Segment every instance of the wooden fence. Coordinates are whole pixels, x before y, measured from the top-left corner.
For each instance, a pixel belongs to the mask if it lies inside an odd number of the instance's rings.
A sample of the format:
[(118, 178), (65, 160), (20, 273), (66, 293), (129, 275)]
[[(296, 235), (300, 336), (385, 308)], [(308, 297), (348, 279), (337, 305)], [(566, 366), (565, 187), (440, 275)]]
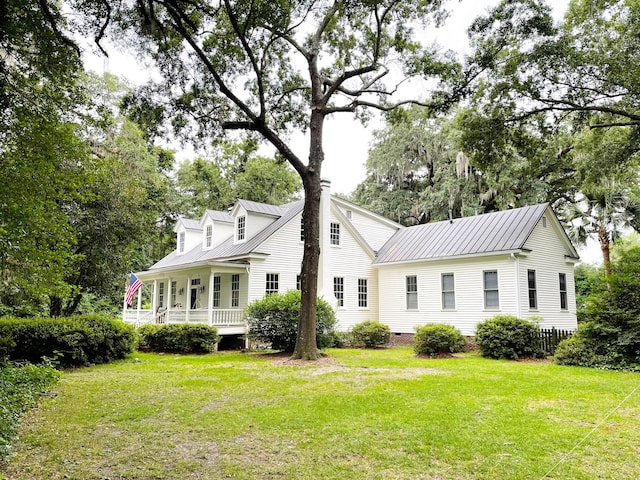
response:
[(554, 328), (550, 329), (540, 329), (540, 336), (541, 346), (544, 352), (548, 355), (554, 355), (557, 345), (563, 340), (572, 336), (574, 331), (565, 330), (561, 330)]

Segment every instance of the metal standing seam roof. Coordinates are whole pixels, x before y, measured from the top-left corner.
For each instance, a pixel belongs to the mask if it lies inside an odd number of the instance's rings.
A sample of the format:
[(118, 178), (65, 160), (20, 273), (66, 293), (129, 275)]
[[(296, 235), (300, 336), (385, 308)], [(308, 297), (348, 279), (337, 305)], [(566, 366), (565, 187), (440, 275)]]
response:
[(186, 229), (193, 230), (202, 230), (202, 226), (198, 220), (191, 219), (182, 217), (179, 218), (179, 219)]
[(403, 228), (396, 232), (379, 251), (374, 264), (378, 264), (439, 259), (467, 255), (517, 250), (522, 248), (534, 228), (548, 207), (547, 203), (532, 206), (468, 217)]
[(210, 217), (213, 221), (227, 223), (234, 223), (234, 217), (227, 212), (212, 210), (205, 210), (205, 214)]
[(245, 242), (234, 244), (234, 234), (219, 245), (209, 250), (203, 250), (200, 244), (180, 256), (174, 251), (150, 267), (149, 270), (170, 267), (186, 266), (195, 263), (205, 263), (209, 261), (224, 261), (228, 259), (246, 255), (256, 252), (256, 249), (276, 232), (290, 221), (303, 210), (304, 200), (300, 200), (278, 208), (282, 211), (282, 216), (269, 225)]
[(251, 212), (272, 216), (279, 217), (283, 215), (286, 211), (289, 204), (282, 206), (278, 206), (262, 203), (241, 199), (237, 200), (237, 204), (241, 205), (246, 211)]

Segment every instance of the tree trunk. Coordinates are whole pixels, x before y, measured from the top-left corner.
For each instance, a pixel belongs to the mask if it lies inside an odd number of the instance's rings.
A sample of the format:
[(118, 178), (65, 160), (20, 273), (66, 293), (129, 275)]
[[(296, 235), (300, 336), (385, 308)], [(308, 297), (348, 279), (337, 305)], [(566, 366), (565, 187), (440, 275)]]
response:
[(49, 315), (53, 318), (60, 317), (62, 313), (62, 298), (55, 296), (51, 297), (50, 298), (50, 310)]
[(610, 245), (610, 241), (609, 236), (606, 230), (602, 225), (598, 229), (598, 238), (600, 245), (601, 250), (603, 257), (603, 264), (605, 276), (605, 279), (607, 279), (607, 283), (609, 286), (608, 278), (611, 274)]
[(80, 302), (83, 297), (83, 293), (78, 293), (69, 301), (67, 303), (63, 310), (63, 313), (65, 317), (67, 317), (73, 315), (77, 309), (78, 306)]

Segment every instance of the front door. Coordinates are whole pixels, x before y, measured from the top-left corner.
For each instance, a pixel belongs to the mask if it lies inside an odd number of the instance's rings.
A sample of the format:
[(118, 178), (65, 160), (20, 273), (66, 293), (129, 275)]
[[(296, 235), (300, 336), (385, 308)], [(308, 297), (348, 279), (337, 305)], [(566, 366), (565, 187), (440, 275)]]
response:
[(197, 308), (197, 288), (193, 288), (191, 289), (190, 304), (190, 309), (192, 309), (192, 310)]

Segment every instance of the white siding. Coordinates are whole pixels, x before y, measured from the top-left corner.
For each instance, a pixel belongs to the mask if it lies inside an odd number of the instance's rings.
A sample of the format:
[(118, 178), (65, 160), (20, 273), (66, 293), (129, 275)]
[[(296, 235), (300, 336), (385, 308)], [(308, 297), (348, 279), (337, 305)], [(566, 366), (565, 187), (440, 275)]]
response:
[[(180, 255), (187, 252), (199, 245), (202, 245), (202, 230), (196, 230), (186, 229), (182, 223), (179, 223), (176, 228), (176, 249)], [(185, 246), (183, 252), (179, 252), (179, 239), (181, 233), (185, 233)]]
[(303, 245), (300, 241), (300, 223), (301, 215), (297, 215), (256, 250), (269, 255), (264, 259), (253, 259), (251, 263), (250, 276), (248, 288), (250, 293), (249, 298), (250, 302), (264, 297), (266, 277), (266, 273), (279, 273), (279, 293), (296, 288), (296, 279), (301, 269), (303, 250)]
[[(354, 209), (352, 211), (350, 222), (367, 242), (372, 249), (376, 251), (380, 249), (398, 229), (377, 220), (374, 217), (360, 213), (358, 210)], [(350, 209), (341, 205), (338, 209), (346, 216), (346, 211)]]
[[(416, 328), (427, 323), (443, 323), (452, 325), (459, 329), (463, 335), (474, 335), (476, 324), (497, 314), (506, 314), (517, 315), (517, 301), (514, 262), (510, 256), (503, 255), (421, 263), (379, 266), (378, 272), (380, 296), (379, 321), (389, 326), (393, 333), (414, 333)], [(496, 310), (484, 310), (484, 294), (483, 271), (498, 270), (499, 298), (500, 308)], [(454, 273), (456, 310), (442, 310), (441, 277), (442, 273)], [(405, 278), (409, 275), (417, 275), (418, 293), (418, 310), (406, 310)]]
[[(536, 226), (525, 244), (525, 248), (532, 251), (525, 257), (519, 259), (520, 279), (520, 286), (522, 302), (522, 318), (543, 317), (541, 327), (548, 328), (573, 329), (577, 328), (574, 270), (573, 264), (565, 260), (565, 255), (570, 254), (561, 240), (563, 233), (559, 230), (560, 226), (552, 215), (547, 213), (546, 228), (541, 220)], [(536, 270), (538, 310), (529, 309), (528, 294), (527, 273), (529, 269)], [(560, 307), (559, 274), (564, 272), (567, 282), (567, 293), (568, 309), (563, 311)]]
[[(325, 259), (327, 263), (329, 283), (324, 289), (325, 293), (330, 298), (324, 298), (335, 308), (338, 321), (337, 330), (346, 331), (356, 324), (366, 320), (378, 320), (378, 294), (377, 275), (373, 267), (371, 258), (348, 230), (345, 225), (341, 225), (340, 246), (330, 246), (325, 253)], [(333, 277), (344, 277), (344, 307), (337, 307), (335, 298), (333, 294)], [(366, 278), (368, 282), (368, 308), (358, 308), (358, 278)], [(339, 219), (332, 213), (328, 222), (335, 222), (340, 223)]]
[(219, 222), (214, 222), (212, 243), (212, 247), (217, 246), (234, 234), (234, 225), (229, 223)]

